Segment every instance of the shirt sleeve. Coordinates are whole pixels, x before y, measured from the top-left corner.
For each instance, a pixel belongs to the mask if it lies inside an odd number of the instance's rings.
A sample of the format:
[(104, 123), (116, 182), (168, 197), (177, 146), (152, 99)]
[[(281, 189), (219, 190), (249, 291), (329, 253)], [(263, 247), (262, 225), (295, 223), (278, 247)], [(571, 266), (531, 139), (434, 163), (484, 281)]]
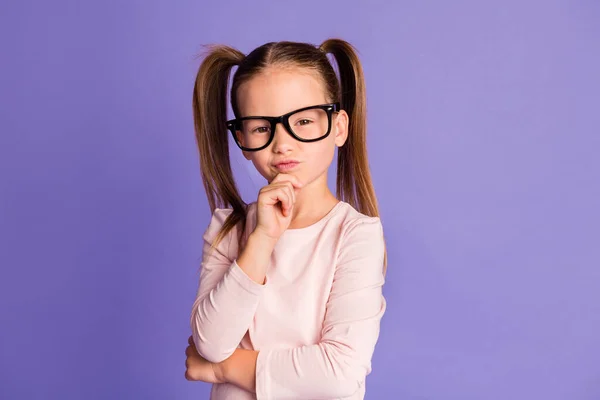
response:
[(366, 377), (371, 371), (371, 360), (379, 334), (380, 322), (387, 306), (382, 293), (384, 256), (383, 228), (378, 217), (371, 217), (352, 222), (345, 235), (341, 246), (331, 291), (328, 299), (321, 340), (318, 344), (288, 349), (267, 349), (258, 353), (256, 377), (256, 392), (258, 400), (327, 399), (348, 397), (362, 389)]
[(252, 321), (265, 285), (260, 285), (247, 276), (237, 263), (236, 259), (231, 256), (230, 246), (237, 240), (237, 228), (232, 229), (221, 241), (217, 246), (211, 249), (212, 244), (225, 220), (232, 210), (216, 208), (213, 214), (210, 223), (203, 236), (203, 251), (198, 291), (192, 309), (190, 322), (193, 339), (199, 354), (210, 362), (220, 362), (231, 356), (240, 343)]

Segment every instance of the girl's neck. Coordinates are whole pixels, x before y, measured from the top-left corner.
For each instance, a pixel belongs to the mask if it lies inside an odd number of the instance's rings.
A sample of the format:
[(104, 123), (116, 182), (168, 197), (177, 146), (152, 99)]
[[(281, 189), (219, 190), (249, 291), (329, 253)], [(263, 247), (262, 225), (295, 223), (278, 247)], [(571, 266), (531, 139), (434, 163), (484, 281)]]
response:
[(292, 220), (288, 229), (300, 229), (311, 225), (315, 223), (325, 216), (339, 201), (332, 193), (327, 186), (320, 190), (311, 188), (307, 191), (303, 190), (297, 194), (292, 216)]

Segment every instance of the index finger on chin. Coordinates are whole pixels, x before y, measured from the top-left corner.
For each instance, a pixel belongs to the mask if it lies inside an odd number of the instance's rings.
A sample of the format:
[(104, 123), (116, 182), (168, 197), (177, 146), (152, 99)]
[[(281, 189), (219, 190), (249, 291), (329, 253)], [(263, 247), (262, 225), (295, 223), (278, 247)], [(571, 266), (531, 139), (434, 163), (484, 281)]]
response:
[(294, 175), (290, 174), (280, 173), (273, 179), (272, 183), (275, 182), (287, 182), (289, 181), (295, 188), (299, 188), (303, 186), (302, 182), (300, 182), (299, 178)]

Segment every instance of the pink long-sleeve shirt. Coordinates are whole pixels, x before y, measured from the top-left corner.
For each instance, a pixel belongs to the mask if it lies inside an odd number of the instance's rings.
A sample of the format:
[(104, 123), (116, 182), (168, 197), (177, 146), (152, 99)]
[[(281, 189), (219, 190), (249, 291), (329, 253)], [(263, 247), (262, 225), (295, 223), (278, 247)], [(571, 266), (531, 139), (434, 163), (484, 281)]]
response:
[[(191, 317), (192, 335), (199, 353), (210, 362), (224, 361), (239, 347), (259, 351), (256, 370), (256, 395), (231, 384), (214, 384), (211, 391), (211, 400), (257, 400), (364, 399), (365, 378), (371, 371), (371, 358), (379, 335), (380, 321), (386, 309), (386, 302), (382, 294), (384, 254), (383, 229), (379, 218), (363, 215), (346, 202), (339, 201), (325, 217), (308, 227), (286, 230), (277, 242), (267, 268), (265, 285), (261, 285), (249, 278), (236, 262), (240, 250), (235, 227), (212, 252), (210, 246), (231, 210), (217, 208), (204, 235), (204, 247), (199, 286)], [(255, 229), (257, 205), (255, 201), (248, 205), (245, 238)]]

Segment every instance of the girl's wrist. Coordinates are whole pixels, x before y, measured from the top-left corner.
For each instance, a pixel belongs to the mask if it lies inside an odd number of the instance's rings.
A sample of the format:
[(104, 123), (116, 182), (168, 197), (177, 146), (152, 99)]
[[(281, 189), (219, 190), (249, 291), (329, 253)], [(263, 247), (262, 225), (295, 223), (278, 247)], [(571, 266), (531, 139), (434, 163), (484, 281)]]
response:
[(212, 363), (213, 372), (214, 372), (217, 383), (228, 383), (225, 364), (227, 360), (217, 363)]
[(249, 242), (251, 238), (252, 240), (257, 242), (262, 245), (272, 248), (274, 248), (278, 240), (278, 238), (274, 238), (258, 230), (254, 230), (249, 236)]
[(276, 241), (255, 231), (250, 234), (244, 248), (237, 259), (238, 264), (243, 271), (254, 281), (261, 285), (265, 283), (267, 267), (275, 246)]
[(269, 259), (274, 249), (278, 239), (274, 238), (255, 230), (249, 236), (245, 247), (250, 247), (252, 252), (259, 257)]
[(217, 371), (215, 374), (222, 383), (227, 383), (235, 385), (247, 391), (254, 392), (256, 387), (256, 368), (258, 357), (258, 351), (239, 348), (237, 348), (231, 356), (215, 366)]

